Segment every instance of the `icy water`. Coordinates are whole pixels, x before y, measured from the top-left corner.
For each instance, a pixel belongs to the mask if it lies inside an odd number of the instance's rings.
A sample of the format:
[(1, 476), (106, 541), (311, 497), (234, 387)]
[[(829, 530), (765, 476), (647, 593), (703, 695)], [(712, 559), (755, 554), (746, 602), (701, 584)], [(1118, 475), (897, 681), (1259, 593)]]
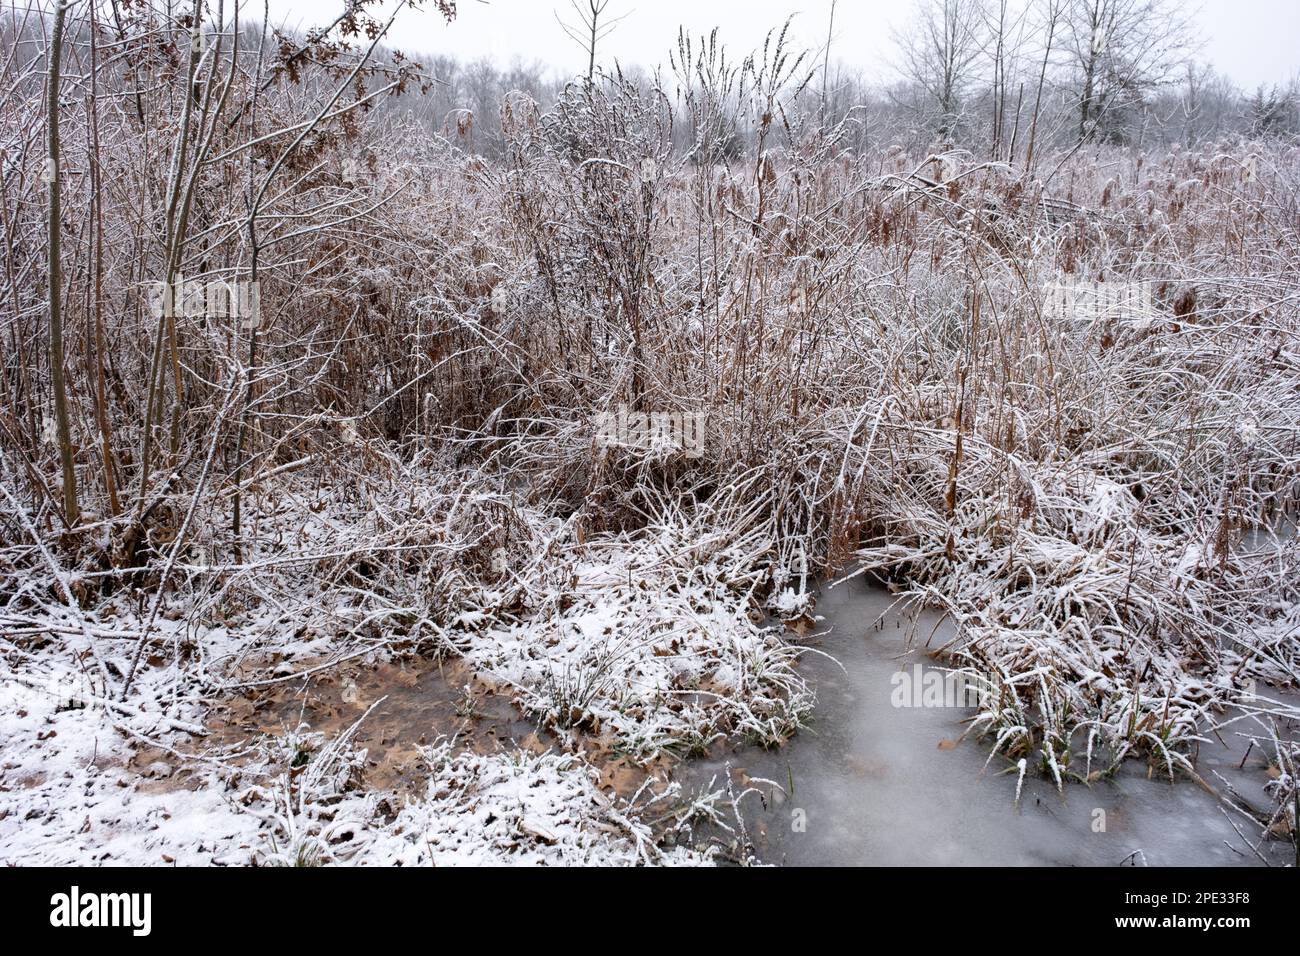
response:
[[(800, 669), (817, 683), (818, 700), (814, 724), (777, 752), (742, 746), (678, 768), (677, 778), (695, 788), (730, 773), (738, 791), (746, 780), (765, 777), (791, 793), (786, 796), (767, 784), (751, 782), (764, 793), (766, 808), (751, 795), (747, 800), (749, 837), (766, 863), (813, 865), (1209, 865), (1262, 865), (1225, 817), (1216, 797), (1188, 779), (1148, 778), (1145, 763), (1133, 762), (1108, 782), (1067, 784), (1062, 795), (1044, 780), (1027, 776), (1019, 810), (1014, 805), (1016, 775), (999, 773), (1008, 762), (998, 757), (983, 770), (989, 746), (967, 740), (955, 744), (971, 711), (957, 707), (895, 707), (893, 675), (931, 664), (923, 645), (938, 646), (950, 635), (936, 615), (892, 607), (893, 594), (861, 581), (849, 581), (822, 592), (816, 612), (824, 618), (807, 642), (838, 660), (842, 667), (820, 655), (807, 654)], [(1248, 745), (1225, 729), (1222, 742), (1201, 745), (1197, 772), (1222, 792), (1215, 769), (1258, 809), (1271, 805), (1263, 791), (1266, 764), (1257, 746), (1238, 770)], [(1270, 840), (1260, 849), (1275, 865), (1295, 859), (1290, 841)], [(1255, 842), (1260, 829), (1238, 813), (1232, 820)], [(907, 636), (913, 626), (919, 634), (909, 652)]]

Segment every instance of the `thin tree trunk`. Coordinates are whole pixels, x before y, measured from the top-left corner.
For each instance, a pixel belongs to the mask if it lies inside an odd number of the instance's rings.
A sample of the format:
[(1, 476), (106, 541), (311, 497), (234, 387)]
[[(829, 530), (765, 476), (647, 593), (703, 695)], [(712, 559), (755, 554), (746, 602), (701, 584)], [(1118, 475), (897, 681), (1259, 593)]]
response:
[(90, 6), (91, 26), (90, 50), (91, 54), (90, 112), (91, 124), (91, 154), (88, 165), (92, 180), (95, 269), (93, 310), (94, 320), (94, 365), (96, 396), (95, 416), (100, 433), (103, 479), (111, 516), (117, 516), (121, 510), (116, 485), (116, 469), (112, 446), (104, 368), (105, 342), (103, 320), (103, 222), (102, 173), (99, 164), (99, 135), (97, 89), (98, 51), (95, 6)]
[(825, 132), (827, 117), (826, 113), (827, 107), (827, 90), (829, 63), (829, 57), (833, 36), (833, 27), (836, 2), (832, 0), (829, 17), (826, 48), (824, 52), (823, 75), (822, 79), (820, 121), (821, 129)]
[(1053, 7), (1051, 11), (1043, 59), (1038, 80), (1027, 148), (1025, 168), (1027, 173), (1032, 173), (1038, 123), (1041, 110), (1041, 102), (1047, 68), (1050, 58), (1057, 17), (1057, 10)]
[(61, 215), (59, 160), (59, 94), (62, 38), (69, 0), (61, 0), (55, 10), (49, 61), (48, 96), (48, 145), (47, 174), (49, 179), (48, 230), (49, 356), (60, 461), (62, 470), (64, 520), (69, 527), (75, 526), (80, 518), (64, 376), (63, 323), (61, 309), (61, 290), (62, 284), (60, 239)]

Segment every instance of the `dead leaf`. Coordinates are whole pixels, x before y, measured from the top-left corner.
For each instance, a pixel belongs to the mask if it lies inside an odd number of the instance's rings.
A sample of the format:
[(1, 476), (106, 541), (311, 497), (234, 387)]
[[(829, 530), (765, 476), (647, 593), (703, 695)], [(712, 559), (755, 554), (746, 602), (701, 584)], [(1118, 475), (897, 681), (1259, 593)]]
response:
[(519, 823), (518, 828), (520, 832), (548, 845), (554, 845), (557, 841), (557, 837), (550, 831), (539, 824), (524, 818)]

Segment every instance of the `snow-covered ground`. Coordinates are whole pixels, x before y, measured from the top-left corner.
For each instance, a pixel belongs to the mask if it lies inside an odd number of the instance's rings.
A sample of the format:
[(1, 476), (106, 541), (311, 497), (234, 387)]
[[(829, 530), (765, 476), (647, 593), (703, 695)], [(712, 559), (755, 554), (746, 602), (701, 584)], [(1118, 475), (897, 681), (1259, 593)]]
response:
[[(273, 599), (209, 628), (187, 625), (180, 614), (159, 617), (156, 640), (192, 647), (189, 666), (145, 654), (127, 705), (105, 693), (103, 672), (119, 687), (144, 624), (125, 601), (25, 618), (25, 631), (95, 636), (95, 654), (83, 648), (84, 673), (69, 671), (66, 645), (48, 641), (11, 656), (0, 679), (0, 862), (145, 864), (704, 864), (713, 851), (689, 846), (694, 820), (720, 820), (722, 793), (685, 795), (662, 775), (664, 755), (696, 753), (726, 735), (773, 744), (792, 734), (811, 706), (812, 696), (793, 666), (798, 653), (777, 628), (756, 623), (751, 580), (727, 576), (737, 565), (733, 549), (690, 538), (686, 529), (665, 527), (638, 537), (608, 536), (580, 543), (560, 535), (543, 536), (549, 559), (528, 562), (509, 577), (524, 586), (512, 612), (461, 613), (440, 629), (435, 658), (455, 646), (481, 686), (492, 686), (538, 722), (548, 740), (493, 741), (490, 753), (473, 733), (444, 737), (434, 725), (409, 729), (420, 740), (416, 786), (397, 788), (374, 768), (357, 733), (380, 723), (379, 700), (356, 703), (357, 688), (345, 680), (341, 700), (355, 703), (355, 717), (323, 734), (302, 720), (283, 721), (269, 733), (227, 726), (219, 717), (236, 701), (255, 711), (263, 694), (282, 690), (292, 715), (292, 689), (350, 664), (421, 659), (410, 647), (412, 626), (357, 634), (366, 607), (286, 605), (292, 586)], [(608, 772), (614, 759), (639, 769), (617, 787)], [(286, 638), (277, 623), (313, 621)], [(371, 592), (368, 602), (394, 599)]]
[(174, 740), (176, 733), (158, 726), (155, 716), (120, 716), (99, 707), (70, 706), (47, 687), (32, 687), (12, 679), (0, 682), (3, 705), (0, 717), (0, 862), (12, 864), (81, 864), (152, 865), (247, 864), (261, 848), (260, 821), (240, 808), (221, 773), (196, 761), (187, 761), (184, 780), (175, 778), (176, 763), (159, 759), (141, 767), (135, 759), (140, 745), (153, 752), (157, 733)]
[[(69, 706), (49, 691), (6, 682), (0, 724), (0, 864), (205, 865), (308, 865), (331, 863), (390, 865), (507, 864), (697, 864), (709, 862), (709, 854), (677, 846), (659, 847), (659, 836), (639, 817), (641, 808), (596, 786), (597, 772), (578, 754), (516, 750), (484, 755), (465, 751), (446, 739), (428, 747), (425, 793), (417, 798), (355, 786), (351, 775), (364, 763), (364, 752), (351, 747), (347, 733), (330, 741), (308, 732), (293, 733), (259, 750), (253, 760), (225, 761), (193, 756), (181, 733), (160, 726), (151, 715), (120, 716), (98, 707)], [(647, 802), (665, 803), (663, 793)]]

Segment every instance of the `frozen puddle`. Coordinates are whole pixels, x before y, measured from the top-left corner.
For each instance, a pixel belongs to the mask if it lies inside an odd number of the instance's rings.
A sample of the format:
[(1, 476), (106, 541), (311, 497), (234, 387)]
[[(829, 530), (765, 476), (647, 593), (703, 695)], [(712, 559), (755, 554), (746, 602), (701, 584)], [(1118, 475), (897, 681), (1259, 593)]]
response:
[[(1145, 761), (1131, 762), (1112, 779), (1091, 785), (1068, 782), (1062, 795), (1046, 780), (1027, 777), (1019, 810), (1014, 806), (1015, 774), (999, 774), (1008, 762), (996, 757), (982, 774), (989, 744), (967, 740), (954, 745), (972, 711), (955, 707), (895, 707), (891, 701), (894, 674), (930, 662), (922, 648), (940, 617), (891, 607), (894, 595), (860, 581), (849, 581), (820, 594), (817, 611), (824, 619), (809, 640), (810, 646), (834, 656), (844, 668), (818, 654), (806, 654), (800, 669), (817, 683), (818, 702), (813, 725), (776, 752), (740, 745), (677, 769), (687, 786), (723, 785), (728, 768), (738, 793), (746, 780), (766, 793), (766, 808), (752, 796), (746, 799), (748, 835), (764, 862), (812, 865), (1100, 865), (1261, 865), (1219, 809), (1217, 798), (1186, 778), (1147, 777)], [(1222, 790), (1215, 769), (1257, 808), (1270, 805), (1263, 791), (1265, 762), (1257, 747), (1238, 771), (1247, 744), (1223, 731), (1226, 746), (1202, 744), (1197, 766), (1201, 776)], [(1274, 865), (1294, 859), (1290, 841), (1274, 839), (1260, 848)], [(1255, 843), (1260, 828), (1235, 812), (1232, 820)], [(921, 649), (907, 651), (907, 633), (916, 623)], [(753, 778), (766, 778), (793, 792), (787, 797)], [(939, 631), (930, 646), (942, 645), (948, 632)]]

